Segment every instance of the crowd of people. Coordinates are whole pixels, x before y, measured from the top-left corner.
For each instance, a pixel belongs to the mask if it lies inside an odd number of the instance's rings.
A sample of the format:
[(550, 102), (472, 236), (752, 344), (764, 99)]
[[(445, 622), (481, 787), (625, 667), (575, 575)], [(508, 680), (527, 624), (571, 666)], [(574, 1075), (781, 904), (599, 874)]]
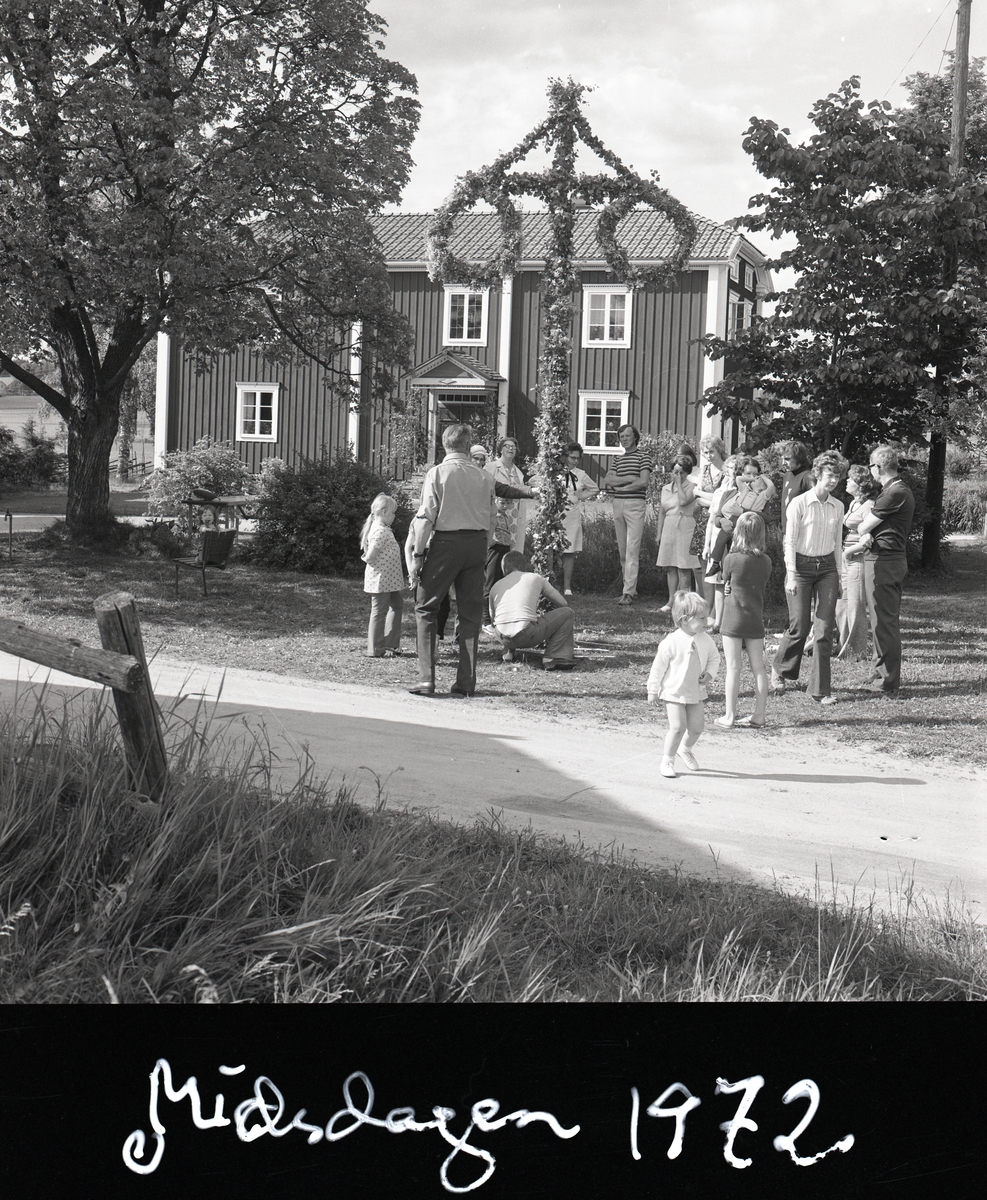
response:
[[(875, 446), (866, 465), (851, 465), (835, 450), (815, 455), (801, 442), (787, 444), (780, 510), (787, 623), (769, 669), (765, 652), (764, 595), (774, 565), (767, 552), (767, 509), (778, 493), (755, 455), (729, 455), (721, 438), (705, 437), (698, 457), (686, 441), (674, 449), (669, 473), (657, 496), (657, 565), (666, 570), (672, 631), (659, 646), (647, 684), (648, 700), (665, 703), (668, 723), (661, 774), (674, 777), (676, 756), (691, 770), (699, 769), (692, 749), (703, 729), (706, 688), (719, 669), (720, 652), (712, 635), (720, 634), (725, 665), (725, 710), (714, 723), (724, 729), (765, 725), (769, 692), (780, 693), (797, 681), (808, 654), (807, 692), (821, 707), (837, 703), (831, 680), (831, 658), (866, 658), (868, 626), (872, 642), (871, 673), (860, 686), (887, 696), (898, 695), (901, 665), (900, 605), (915, 498), (899, 476), (897, 452), (890, 446)], [(443, 431), (444, 460), (426, 473), (419, 506), (405, 543), (405, 562), (415, 599), (419, 680), (410, 690), (421, 697), (436, 695), (436, 640), (443, 634), (451, 595), (455, 595), (458, 662), (452, 697), (474, 696), (480, 629), (497, 639), (507, 662), (520, 650), (544, 645), (545, 669), (565, 670), (575, 666), (572, 566), (582, 547), (582, 503), (603, 491), (611, 498), (621, 571), (620, 605), (635, 604), (652, 462), (640, 446), (640, 431), (628, 424), (617, 431), (622, 451), (597, 487), (581, 467), (582, 447), (570, 442), (561, 465), (567, 494), (561, 592), (531, 568), (523, 553), (522, 500), (538, 498), (537, 479), (527, 483), (518, 466), (518, 442), (502, 437), (493, 460), (466, 425), (451, 425)], [(371, 658), (399, 654), (404, 585), (401, 552), (391, 528), (397, 507), (391, 496), (379, 495), (373, 504), (361, 537), (371, 604), (367, 653)], [(754, 678), (753, 712), (738, 714), (739, 685), (744, 649)], [(848, 504), (833, 496), (845, 478)]]

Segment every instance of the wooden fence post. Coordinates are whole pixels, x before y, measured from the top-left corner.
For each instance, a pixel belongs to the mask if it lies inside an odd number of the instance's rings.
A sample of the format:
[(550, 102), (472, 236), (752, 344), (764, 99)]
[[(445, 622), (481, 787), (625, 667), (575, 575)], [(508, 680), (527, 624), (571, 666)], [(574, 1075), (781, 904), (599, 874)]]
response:
[(100, 596), (95, 602), (96, 618), (103, 647), (137, 659), (144, 669), (144, 679), (132, 693), (112, 689), (124, 744), (126, 758), (135, 789), (155, 801), (162, 799), (167, 783), (168, 770), (159, 712), (148, 677), (146, 656), (134, 599), (128, 592), (112, 592)]

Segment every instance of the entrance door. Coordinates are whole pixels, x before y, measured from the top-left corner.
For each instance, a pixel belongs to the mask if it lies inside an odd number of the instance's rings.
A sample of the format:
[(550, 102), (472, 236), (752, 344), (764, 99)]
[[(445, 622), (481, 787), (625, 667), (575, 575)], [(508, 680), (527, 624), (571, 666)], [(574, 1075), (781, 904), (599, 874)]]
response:
[(493, 455), (493, 448), (489, 443), (495, 429), (496, 409), (493, 397), (489, 392), (435, 392), (435, 420), (433, 425), (434, 435), (432, 451), (432, 462), (440, 462), (443, 456), (442, 433), (450, 424), (468, 424), (473, 428), (474, 442), (482, 442)]

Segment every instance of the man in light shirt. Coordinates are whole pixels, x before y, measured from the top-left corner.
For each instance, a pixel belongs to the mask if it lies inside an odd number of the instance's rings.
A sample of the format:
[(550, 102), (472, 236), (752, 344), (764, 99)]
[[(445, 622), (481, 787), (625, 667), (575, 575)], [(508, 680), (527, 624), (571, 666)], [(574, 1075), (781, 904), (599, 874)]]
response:
[(425, 478), (420, 503), (407, 544), (410, 585), (416, 589), (416, 615), (420, 682), (410, 690), (415, 695), (431, 696), (435, 695), (435, 659), (438, 610), (450, 587), (455, 585), (458, 615), (458, 673), (450, 695), (460, 698), (474, 695), (476, 686), (476, 655), (482, 615), (484, 565), (496, 518), (494, 480), (469, 459), (472, 431), (469, 425), (450, 425), (443, 431), (442, 440), (446, 455), (442, 463), (430, 469)]
[[(543, 665), (546, 670), (567, 669), (575, 665), (574, 648), (574, 614), (564, 597), (542, 576), (532, 571), (524, 554), (511, 550), (504, 557), (502, 567), (505, 576), (492, 586), (489, 599), (492, 621), (503, 640), (509, 661), (514, 649), (533, 648), (545, 642)], [(539, 615), (539, 603), (543, 596), (555, 607), (550, 611)]]
[(809, 631), (814, 632), (814, 648), (808, 690), (816, 702), (826, 705), (837, 703), (831, 692), (831, 665), (835, 612), (840, 586), (839, 559), (844, 511), (843, 505), (831, 495), (849, 468), (846, 460), (834, 450), (818, 455), (811, 466), (816, 483), (812, 488), (791, 500), (787, 509), (784, 542), (786, 576), (785, 590), (789, 613), (789, 625), (780, 642), (771, 672), (771, 687), (778, 692), (785, 691), (786, 683), (797, 681)]

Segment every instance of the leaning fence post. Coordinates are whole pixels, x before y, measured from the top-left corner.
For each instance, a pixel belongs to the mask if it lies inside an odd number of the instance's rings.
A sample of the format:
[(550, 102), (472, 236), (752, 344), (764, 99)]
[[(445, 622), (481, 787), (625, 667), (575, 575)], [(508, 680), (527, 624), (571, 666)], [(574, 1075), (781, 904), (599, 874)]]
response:
[(111, 592), (98, 597), (94, 605), (102, 646), (137, 659), (144, 667), (144, 680), (133, 693), (112, 689), (129, 769), (135, 789), (155, 801), (162, 799), (167, 783), (168, 769), (159, 711), (150, 684), (142, 636), (133, 595), (123, 592)]

